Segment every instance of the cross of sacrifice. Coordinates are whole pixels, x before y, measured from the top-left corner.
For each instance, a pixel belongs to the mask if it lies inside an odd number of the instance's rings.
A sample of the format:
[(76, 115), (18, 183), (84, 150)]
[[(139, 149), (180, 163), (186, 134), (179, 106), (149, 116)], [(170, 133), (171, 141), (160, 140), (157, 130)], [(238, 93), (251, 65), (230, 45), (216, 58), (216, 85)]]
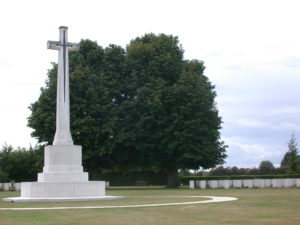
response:
[(57, 50), (59, 51), (58, 58), (58, 63), (57, 86), (57, 94), (56, 117), (56, 131), (54, 139), (53, 145), (73, 145), (73, 143), (70, 131), (70, 112), (69, 89), (69, 66), (68, 51), (79, 51), (79, 45), (75, 43), (68, 43), (68, 27), (62, 26), (59, 29), (59, 41), (48, 41), (47, 45), (48, 49)]

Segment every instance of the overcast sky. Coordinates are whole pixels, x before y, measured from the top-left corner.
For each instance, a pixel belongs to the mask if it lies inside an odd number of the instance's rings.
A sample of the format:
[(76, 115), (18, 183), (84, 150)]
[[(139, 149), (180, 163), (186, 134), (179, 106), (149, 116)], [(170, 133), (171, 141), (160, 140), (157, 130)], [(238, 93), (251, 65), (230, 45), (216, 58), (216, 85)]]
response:
[(184, 58), (204, 60), (206, 68), (205, 73), (216, 87), (217, 95), (217, 106), (223, 119), (222, 139), (229, 145), (226, 166), (251, 167), (258, 166), (262, 160), (270, 160), (273, 164), (278, 165), (287, 149), (287, 143), (293, 131), (300, 141), (300, 101), (299, 97), (300, 87), (300, 1), (277, 0), (219, 0), (153, 0), (149, 1), (135, 0), (74, 0), (70, 1), (56, 0), (25, 0), (10, 0), (0, 2), (1, 46), (0, 51), (0, 145), (6, 143), (11, 145), (28, 147), (30, 143), (34, 145), (37, 141), (30, 137), (31, 130), (27, 126), (27, 118), (30, 114), (28, 106), (37, 100), (46, 78), (47, 70), (51, 68), (50, 62), (57, 62), (57, 51), (46, 50), (47, 40), (58, 40), (58, 27), (62, 25), (69, 27), (69, 41), (78, 42), (82, 39), (90, 39), (105, 47), (111, 43), (125, 47), (132, 39), (150, 32), (177, 35), (185, 51)]

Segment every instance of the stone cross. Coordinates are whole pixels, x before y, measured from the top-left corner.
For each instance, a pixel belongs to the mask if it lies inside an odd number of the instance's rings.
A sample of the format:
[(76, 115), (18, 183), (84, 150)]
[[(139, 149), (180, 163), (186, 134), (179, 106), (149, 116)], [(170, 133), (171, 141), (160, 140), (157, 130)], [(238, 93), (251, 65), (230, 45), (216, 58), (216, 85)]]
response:
[(79, 45), (74, 43), (68, 43), (68, 27), (62, 26), (59, 29), (59, 41), (48, 41), (47, 45), (48, 49), (59, 50), (58, 61), (57, 88), (57, 94), (56, 117), (56, 131), (54, 139), (53, 145), (73, 145), (73, 143), (70, 131), (70, 111), (69, 88), (69, 68), (68, 51), (79, 51)]

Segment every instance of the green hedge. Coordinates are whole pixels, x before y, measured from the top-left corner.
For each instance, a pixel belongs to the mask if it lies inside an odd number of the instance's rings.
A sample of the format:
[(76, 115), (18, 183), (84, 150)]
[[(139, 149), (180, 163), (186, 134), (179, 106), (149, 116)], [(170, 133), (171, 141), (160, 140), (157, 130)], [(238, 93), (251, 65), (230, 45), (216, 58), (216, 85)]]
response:
[(207, 177), (199, 176), (187, 176), (181, 177), (181, 182), (184, 184), (188, 184), (189, 180), (236, 180), (255, 179), (275, 179), (294, 178), (300, 178), (300, 174), (287, 174), (283, 175), (240, 175), (222, 176), (205, 176)]
[(136, 183), (145, 183), (145, 185), (166, 185), (167, 178), (166, 174), (162, 172), (142, 171), (130, 171), (114, 172), (104, 171), (106, 172), (102, 172), (99, 178), (101, 180), (109, 181), (111, 186), (134, 186), (138, 184)]

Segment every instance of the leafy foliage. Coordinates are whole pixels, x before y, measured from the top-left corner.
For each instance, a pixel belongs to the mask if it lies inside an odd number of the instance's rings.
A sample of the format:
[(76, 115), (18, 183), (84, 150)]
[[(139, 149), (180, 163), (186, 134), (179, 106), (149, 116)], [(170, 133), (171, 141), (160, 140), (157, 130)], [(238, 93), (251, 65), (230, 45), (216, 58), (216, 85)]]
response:
[(273, 174), (274, 172), (275, 167), (273, 166), (272, 162), (268, 161), (262, 161), (259, 166), (259, 173), (265, 175), (269, 174)]
[(201, 171), (195, 174), (195, 175), (200, 176), (208, 175), (209, 176), (222, 176), (243, 175), (268, 175), (277, 174), (275, 175), (283, 174), (287, 174), (287, 170), (286, 169), (281, 167), (276, 167), (276, 169), (270, 161), (262, 161), (257, 169), (256, 167), (250, 168), (239, 168), (235, 166), (231, 167), (226, 167), (220, 166), (212, 169), (208, 172), (205, 172)]
[(41, 172), (42, 168), (43, 158), (43, 153), (42, 149), (38, 147), (34, 148), (30, 147), (29, 149), (22, 148), (18, 148), (14, 149), (11, 145), (4, 145), (0, 152), (0, 182), (17, 181), (17, 182), (24, 181), (32, 181), (36, 180), (37, 172)]

